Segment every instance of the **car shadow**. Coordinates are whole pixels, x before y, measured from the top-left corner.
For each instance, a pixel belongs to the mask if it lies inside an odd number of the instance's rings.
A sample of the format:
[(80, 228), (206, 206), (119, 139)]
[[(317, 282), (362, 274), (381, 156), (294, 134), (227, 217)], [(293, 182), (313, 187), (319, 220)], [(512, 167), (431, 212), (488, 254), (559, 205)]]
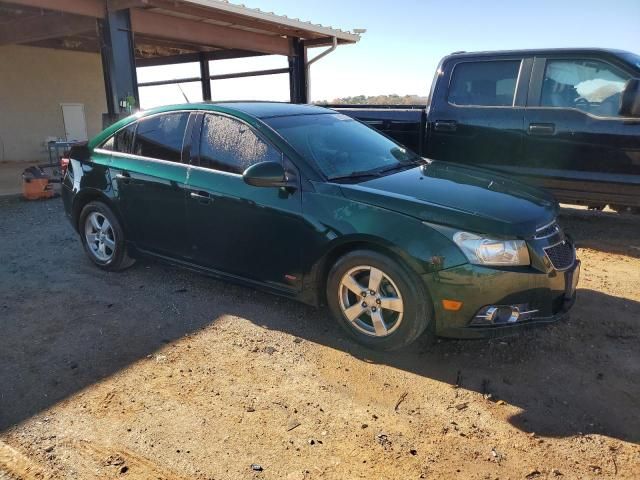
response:
[(348, 340), (326, 311), (154, 262), (141, 262), (121, 274), (102, 272), (89, 263), (69, 226), (60, 222), (59, 212), (41, 204), (27, 206), (18, 203), (0, 206), (10, 219), (0, 225), (3, 241), (0, 245), (0, 328), (0, 432), (30, 418), (87, 387), (117, 373), (168, 344), (208, 326), (225, 314), (245, 318), (261, 327), (277, 331), (346, 352), (363, 361), (385, 365), (491, 396), (518, 407), (522, 412), (508, 419), (518, 430), (562, 438), (582, 433), (600, 433), (614, 438), (640, 442), (640, 418), (636, 417), (640, 398), (640, 384), (634, 375), (640, 362), (639, 333), (640, 303), (581, 288), (571, 318), (550, 327), (527, 331), (505, 339), (471, 341), (435, 340), (424, 337), (404, 351), (384, 353), (370, 351)]

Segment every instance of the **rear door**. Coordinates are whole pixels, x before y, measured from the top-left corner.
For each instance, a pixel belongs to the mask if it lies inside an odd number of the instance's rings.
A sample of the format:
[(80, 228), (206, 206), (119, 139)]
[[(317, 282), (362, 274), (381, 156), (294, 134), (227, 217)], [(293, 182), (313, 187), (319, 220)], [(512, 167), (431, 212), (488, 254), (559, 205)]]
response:
[(631, 204), (640, 194), (640, 124), (638, 120), (619, 116), (620, 95), (626, 82), (633, 75), (625, 70), (623, 65), (616, 65), (607, 60), (585, 56), (549, 56), (536, 58), (525, 118), (527, 130), (525, 145), (525, 160), (530, 181), (551, 189), (560, 200), (573, 201), (595, 205), (610, 203)]
[(264, 161), (284, 162), (289, 176), (296, 177), (298, 173), (279, 151), (249, 125), (233, 117), (215, 113), (205, 113), (201, 123), (201, 133), (192, 140), (199, 147), (193, 151), (193, 166), (188, 181), (189, 195), (187, 213), (191, 236), (192, 254), (198, 264), (232, 275), (268, 284), (278, 289), (299, 291), (302, 282), (301, 257), (305, 232), (310, 231), (302, 217), (302, 195), (299, 188), (294, 191), (274, 187), (270, 188), (250, 186), (243, 181), (242, 172), (251, 165)]
[(521, 56), (493, 59), (461, 57), (453, 57), (443, 63), (443, 72), (436, 84), (428, 117), (429, 135), (427, 145), (428, 156), (431, 158), (497, 169), (518, 166), (518, 160), (522, 158), (523, 141), (524, 105), (532, 60)]
[(183, 156), (189, 158), (184, 140), (189, 124), (190, 112), (183, 111), (156, 115), (144, 118), (137, 122), (131, 148), (128, 153), (113, 151), (112, 155), (111, 170), (121, 211), (123, 215), (127, 234), (138, 248), (168, 257), (183, 258), (188, 255), (188, 247), (185, 208), (188, 163), (182, 163)]

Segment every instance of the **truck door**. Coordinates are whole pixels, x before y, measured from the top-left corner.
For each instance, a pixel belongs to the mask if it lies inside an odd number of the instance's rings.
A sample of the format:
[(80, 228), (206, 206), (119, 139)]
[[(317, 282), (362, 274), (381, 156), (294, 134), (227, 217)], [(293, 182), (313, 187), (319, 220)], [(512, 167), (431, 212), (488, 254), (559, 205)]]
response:
[(519, 167), (518, 162), (522, 155), (524, 130), (524, 105), (532, 60), (519, 57), (502, 57), (498, 59), (462, 58), (445, 61), (443, 74), (437, 80), (428, 117), (428, 133), (427, 151), (430, 158), (496, 169)]
[(532, 79), (525, 116), (526, 129), (525, 152), (526, 174), (531, 182), (549, 188), (561, 200), (599, 206), (606, 204), (635, 205), (640, 197), (640, 120), (621, 117), (619, 111), (621, 92), (632, 74), (602, 58), (550, 56), (535, 59)]

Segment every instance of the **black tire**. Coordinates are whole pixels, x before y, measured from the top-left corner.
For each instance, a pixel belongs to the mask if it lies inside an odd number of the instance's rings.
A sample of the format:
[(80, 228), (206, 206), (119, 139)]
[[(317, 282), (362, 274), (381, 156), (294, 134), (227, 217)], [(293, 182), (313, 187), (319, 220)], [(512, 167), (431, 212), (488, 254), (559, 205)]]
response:
[[(93, 201), (86, 204), (79, 215), (78, 229), (83, 246), (90, 260), (97, 266), (104, 270), (111, 271), (121, 271), (131, 266), (136, 262), (128, 254), (126, 246), (124, 232), (117, 217), (109, 207), (105, 203), (98, 201)], [(106, 252), (104, 256), (106, 258), (101, 258), (95, 247), (96, 243), (92, 242), (93, 247), (89, 245), (89, 241), (87, 237), (87, 229), (91, 228), (91, 218), (102, 218), (108, 221), (110, 227), (106, 235), (108, 240), (112, 247), (105, 247)]]
[[(425, 331), (432, 321), (433, 313), (432, 303), (422, 282), (418, 275), (395, 260), (378, 252), (367, 250), (358, 250), (349, 253), (340, 258), (329, 272), (326, 284), (327, 303), (333, 316), (349, 335), (359, 343), (371, 349), (388, 351), (402, 348), (413, 342)], [(357, 309), (355, 304), (361, 301), (360, 306), (366, 303), (367, 297), (357, 297), (352, 290), (344, 287), (342, 281), (349, 272), (353, 272), (368, 283), (366, 271), (362, 267), (370, 266), (383, 272), (387, 289), (399, 290), (403, 312), (399, 324), (395, 327), (394, 318), (398, 318), (397, 313), (391, 310), (380, 309), (380, 313), (392, 321), (387, 325), (386, 320), (382, 323), (388, 327), (390, 333), (379, 336), (374, 331), (362, 332), (367, 329), (374, 330), (371, 310), (376, 309), (367, 304), (369, 310), (354, 321), (350, 321), (343, 312), (343, 306), (353, 303), (351, 306)], [(380, 298), (368, 296), (372, 302), (378, 302)]]

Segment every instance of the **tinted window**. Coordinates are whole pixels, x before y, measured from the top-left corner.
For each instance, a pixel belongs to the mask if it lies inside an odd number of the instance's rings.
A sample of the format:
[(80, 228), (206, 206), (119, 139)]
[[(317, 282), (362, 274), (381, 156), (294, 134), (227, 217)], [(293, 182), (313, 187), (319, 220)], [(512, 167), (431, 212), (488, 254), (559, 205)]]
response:
[(137, 123), (133, 123), (128, 126), (118, 131), (115, 135), (111, 137), (103, 144), (101, 148), (123, 153), (130, 153)]
[(182, 112), (159, 115), (139, 121), (135, 137), (133, 152), (137, 155), (176, 162), (180, 162), (185, 129), (189, 115), (189, 112)]
[(342, 114), (319, 114), (315, 115), (302, 115), (272, 118), (264, 120), (274, 129), (302, 156), (318, 166), (329, 179), (364, 173), (374, 174), (388, 169), (401, 168), (414, 164), (421, 159), (413, 153), (372, 129)]
[(449, 102), (458, 105), (489, 106), (512, 106), (520, 67), (520, 61), (484, 61), (482, 62), (467, 62), (456, 65), (453, 72), (448, 98)]
[(204, 119), (201, 137), (200, 156), (200, 166), (232, 173), (241, 174), (245, 169), (254, 164), (265, 161), (273, 161), (282, 162), (282, 157), (280, 152), (261, 139), (250, 127), (243, 123), (228, 117), (217, 115), (206, 115)]
[(541, 106), (553, 107), (576, 108), (595, 115), (604, 116), (617, 116), (619, 112), (621, 92), (630, 76), (614, 67), (603, 62), (590, 60), (549, 60), (546, 66), (542, 89)]

